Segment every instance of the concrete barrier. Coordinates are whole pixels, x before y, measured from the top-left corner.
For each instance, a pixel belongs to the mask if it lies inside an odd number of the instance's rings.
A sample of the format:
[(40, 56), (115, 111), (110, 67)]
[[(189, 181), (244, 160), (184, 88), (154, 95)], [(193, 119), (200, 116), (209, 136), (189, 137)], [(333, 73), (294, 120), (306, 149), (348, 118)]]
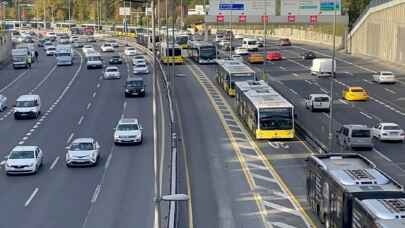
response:
[(10, 60), (12, 45), (11, 38), (9, 34), (7, 33), (0, 33), (0, 66), (5, 64), (9, 62)]
[[(268, 31), (268, 37), (281, 38), (288, 38), (294, 41), (302, 41), (316, 44), (320, 44), (329, 46), (333, 46), (333, 36), (334, 35), (315, 31), (308, 29), (303, 29), (284, 27), (286, 28), (274, 28)], [(258, 29), (233, 29), (234, 34), (238, 34), (250, 36), (263, 36), (264, 32), (262, 28)], [(343, 49), (345, 44), (343, 36), (336, 36), (336, 47), (339, 49)], [(215, 33), (216, 30), (214, 26), (210, 29)]]

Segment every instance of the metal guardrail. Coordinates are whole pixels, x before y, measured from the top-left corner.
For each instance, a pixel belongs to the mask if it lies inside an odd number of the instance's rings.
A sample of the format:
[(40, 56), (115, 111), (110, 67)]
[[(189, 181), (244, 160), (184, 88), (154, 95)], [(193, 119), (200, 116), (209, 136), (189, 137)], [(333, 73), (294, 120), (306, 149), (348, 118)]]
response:
[(371, 0), (367, 7), (364, 9), (360, 15), (353, 24), (352, 27), (353, 28), (357, 27), (356, 26), (362, 19), (367, 13), (369, 10), (369, 9), (382, 4), (393, 1), (394, 0)]
[[(177, 133), (174, 129), (175, 121), (175, 116), (173, 108), (173, 101), (171, 96), (173, 93), (171, 89), (168, 77), (160, 61), (156, 60), (163, 77), (162, 77), (164, 85), (167, 90), (167, 98), (169, 105), (170, 122), (171, 136), (171, 167), (170, 174), (171, 178), (170, 183), (170, 194), (172, 195), (177, 193), (177, 151), (178, 153), (177, 146)], [(176, 228), (176, 219), (177, 207), (176, 202), (170, 200), (168, 219), (167, 228)], [(142, 50), (153, 58), (156, 58), (150, 50), (141, 45), (137, 44), (135, 46)]]

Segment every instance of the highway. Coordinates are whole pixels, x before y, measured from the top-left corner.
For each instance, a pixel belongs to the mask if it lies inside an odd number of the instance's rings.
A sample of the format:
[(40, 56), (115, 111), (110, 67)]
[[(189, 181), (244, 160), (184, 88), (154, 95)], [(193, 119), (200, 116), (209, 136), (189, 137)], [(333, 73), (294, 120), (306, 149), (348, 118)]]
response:
[[(101, 69), (87, 70), (82, 51), (77, 48), (73, 66), (56, 66), (55, 56), (47, 56), (40, 50), (39, 61), (34, 63), (31, 70), (14, 70), (10, 64), (1, 70), (0, 93), (8, 97), (9, 109), (0, 114), (0, 133), (2, 137), (0, 158), (4, 158), (15, 145), (39, 145), (44, 153), (44, 163), (38, 174), (15, 176), (0, 175), (0, 183), (3, 193), (0, 197), (0, 203), (7, 206), (1, 208), (0, 227), (78, 227), (86, 228), (97, 227), (127, 227), (135, 224), (140, 227), (151, 227), (153, 223), (153, 154), (154, 144), (166, 146), (153, 137), (152, 99), (155, 95), (159, 111), (163, 105), (158, 98), (161, 94), (154, 94), (152, 90), (152, 74), (143, 75), (147, 88), (147, 95), (143, 98), (124, 98), (124, 82), (131, 70), (130, 63), (119, 65), (122, 78), (118, 80), (103, 80)], [(82, 168), (66, 168), (65, 163), (66, 147), (74, 138), (92, 137), (98, 141), (101, 146), (101, 160), (96, 167)], [(114, 146), (113, 141), (113, 129), (121, 117), (139, 118), (144, 128), (144, 140), (142, 145), (132, 146)], [(39, 119), (27, 120), (14, 120), (11, 107), (20, 94), (39, 94), (42, 101), (42, 113)], [(160, 129), (158, 138), (165, 138), (165, 127)], [(162, 126), (167, 115), (159, 115), (159, 122)], [(109, 54), (102, 54), (107, 64)], [(95, 47), (100, 51), (98, 42)], [(3, 170), (4, 160), (1, 164)]]

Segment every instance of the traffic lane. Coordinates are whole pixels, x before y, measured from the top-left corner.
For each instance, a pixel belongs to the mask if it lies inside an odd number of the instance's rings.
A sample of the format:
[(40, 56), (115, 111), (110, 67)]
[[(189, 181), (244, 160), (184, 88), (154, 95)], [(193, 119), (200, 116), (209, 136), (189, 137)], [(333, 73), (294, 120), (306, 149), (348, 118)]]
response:
[[(1, 121), (2, 123), (0, 127), (0, 133), (3, 137), (4, 143), (0, 144), (0, 149), (2, 152), (0, 156), (5, 156), (13, 147), (19, 143), (24, 143), (21, 141), (25, 141), (24, 136), (28, 130), (33, 129), (34, 125), (40, 125), (43, 120), (42, 118), (46, 116), (46, 112), (54, 109), (56, 101), (58, 97), (66, 87), (73, 76), (78, 69), (79, 65), (71, 67), (65, 68), (53, 68), (56, 70), (50, 73), (48, 78), (45, 77), (41, 82), (36, 85), (35, 90), (31, 90), (35, 94), (39, 94), (41, 98), (41, 115), (38, 119), (22, 120), (14, 120), (14, 119), (11, 109), (9, 115)], [(26, 91), (27, 95), (30, 91)], [(37, 128), (38, 126), (34, 127)]]
[(238, 224), (245, 227), (263, 227), (259, 216), (256, 214), (257, 208), (254, 201), (246, 200), (239, 200), (244, 196), (248, 197), (250, 191), (242, 172), (240, 164), (231, 147), (228, 139), (216, 114), (207, 99), (201, 99), (207, 97), (198, 83), (192, 78), (191, 73), (185, 66), (179, 66), (176, 71), (191, 77), (179, 77), (176, 81), (176, 95), (183, 133), (183, 140), (188, 159), (187, 160), (191, 178), (191, 188), (192, 206), (194, 226), (203, 227), (220, 227), (225, 226), (234, 227)]
[[(100, 227), (128, 227), (137, 224), (143, 227), (151, 227), (153, 223), (153, 182), (154, 178), (153, 169), (153, 147), (154, 141), (153, 137), (152, 88), (152, 74), (142, 75), (145, 80), (145, 84), (150, 86), (147, 91), (146, 97), (134, 98), (124, 98), (124, 89), (121, 87), (120, 94), (125, 103), (122, 115), (126, 118), (137, 118), (144, 127), (143, 134), (144, 139), (141, 145), (130, 146), (122, 145), (114, 146), (111, 153), (111, 158), (108, 156), (109, 163), (102, 181), (102, 190), (97, 200), (93, 205), (86, 220), (84, 228)], [(118, 118), (114, 123), (118, 123)]]
[[(98, 141), (101, 147), (100, 151), (101, 157), (99, 163), (96, 167), (80, 168), (67, 168), (64, 164), (65, 149), (59, 150), (61, 160), (53, 170), (54, 176), (51, 181), (45, 180), (39, 184), (45, 186), (30, 207), (30, 213), (27, 217), (27, 224), (34, 224), (34, 227), (54, 227), (64, 225), (61, 227), (82, 227), (92, 202), (98, 193), (97, 187), (105, 171), (104, 167), (108, 157), (112, 150), (113, 146), (112, 139), (113, 129), (122, 112), (123, 102), (121, 91), (121, 82), (118, 80), (114, 81), (104, 81), (94, 98), (82, 111), (86, 113), (81, 125), (75, 127), (73, 139), (83, 137), (92, 137)], [(76, 91), (78, 97), (83, 96), (85, 91)], [(96, 87), (97, 80), (93, 80), (93, 88)]]

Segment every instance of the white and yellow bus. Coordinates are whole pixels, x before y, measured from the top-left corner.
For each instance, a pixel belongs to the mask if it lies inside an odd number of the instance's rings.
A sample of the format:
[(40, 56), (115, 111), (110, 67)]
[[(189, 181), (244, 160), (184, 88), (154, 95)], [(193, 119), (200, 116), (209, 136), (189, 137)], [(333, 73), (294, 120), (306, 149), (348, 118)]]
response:
[(237, 111), (241, 118), (246, 124), (249, 130), (256, 139), (293, 139), (295, 136), (295, 123), (294, 106), (264, 81), (252, 82), (247, 81), (247, 82), (235, 82), (236, 92), (236, 97)]
[[(177, 45), (176, 44), (173, 49), (172, 47), (174, 47), (170, 44), (167, 46), (166, 42), (161, 42), (160, 54), (160, 58), (161, 62), (165, 64), (169, 64), (174, 62), (176, 64), (182, 64), (184, 63), (184, 59), (182, 55), (182, 49)], [(174, 56), (173, 54), (174, 52)]]
[(231, 60), (227, 60), (221, 59), (216, 61), (218, 65), (217, 70), (217, 81), (219, 84), (225, 91), (229, 96), (235, 96), (235, 82), (241, 81), (256, 80), (256, 74), (254, 70), (253, 70), (247, 65), (239, 61)]

